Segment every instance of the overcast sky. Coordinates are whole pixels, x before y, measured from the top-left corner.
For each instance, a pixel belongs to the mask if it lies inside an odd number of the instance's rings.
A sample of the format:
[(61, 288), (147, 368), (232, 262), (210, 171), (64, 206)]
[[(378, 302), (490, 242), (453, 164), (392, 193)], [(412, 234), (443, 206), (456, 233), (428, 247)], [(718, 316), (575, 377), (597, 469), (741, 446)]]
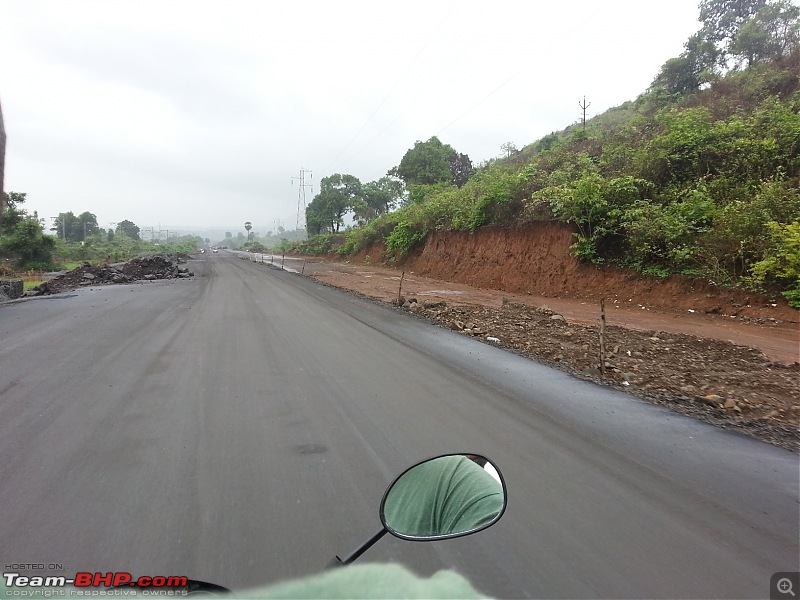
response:
[(491, 0), (357, 1), (101, 0), (0, 0), (0, 95), (7, 134), (5, 190), (28, 193), (28, 209), (47, 217), (66, 211), (95, 213), (101, 226), (128, 218), (141, 227), (240, 230), (248, 219), (261, 234), (277, 226), (295, 229), (299, 187), (293, 180), (304, 167), (315, 194), (321, 177), (348, 172), (366, 183), (384, 176), (416, 142), (435, 135), (477, 163), (501, 155), (500, 145), (511, 140), (520, 148), (579, 119), (582, 96), (589, 102), (588, 117), (635, 98), (647, 88), (663, 63), (681, 52), (684, 41), (699, 28), (697, 0)]

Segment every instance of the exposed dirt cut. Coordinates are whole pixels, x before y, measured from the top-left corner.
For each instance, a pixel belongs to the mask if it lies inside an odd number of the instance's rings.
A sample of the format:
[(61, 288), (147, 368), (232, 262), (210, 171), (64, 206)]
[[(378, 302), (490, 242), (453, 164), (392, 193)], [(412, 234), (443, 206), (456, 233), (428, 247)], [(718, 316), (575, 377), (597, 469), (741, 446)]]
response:
[[(422, 276), (468, 284), (474, 287), (547, 297), (594, 299), (624, 297), (632, 303), (663, 310), (696, 311), (753, 318), (768, 318), (797, 322), (799, 313), (779, 295), (773, 297), (724, 288), (705, 281), (678, 276), (661, 279), (639, 275), (631, 271), (612, 267), (597, 267), (581, 263), (569, 253), (574, 239), (572, 226), (556, 222), (541, 222), (515, 229), (493, 227), (483, 228), (475, 232), (437, 232), (427, 237), (423, 247), (402, 262), (402, 268)], [(353, 262), (383, 263), (387, 259), (381, 245), (375, 245), (355, 256)]]

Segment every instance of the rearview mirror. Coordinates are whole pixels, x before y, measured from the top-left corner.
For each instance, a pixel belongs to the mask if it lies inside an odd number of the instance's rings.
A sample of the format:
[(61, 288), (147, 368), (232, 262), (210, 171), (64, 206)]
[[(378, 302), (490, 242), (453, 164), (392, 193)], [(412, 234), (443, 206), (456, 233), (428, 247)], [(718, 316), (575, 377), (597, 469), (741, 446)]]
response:
[(388, 488), (381, 503), (380, 516), (383, 525), (388, 532), (402, 539), (419, 541), (447, 539), (475, 533), (492, 525), (500, 519), (507, 505), (506, 484), (498, 468), (484, 456), (469, 454), (459, 454), (436, 457), (412, 466), (399, 476)]

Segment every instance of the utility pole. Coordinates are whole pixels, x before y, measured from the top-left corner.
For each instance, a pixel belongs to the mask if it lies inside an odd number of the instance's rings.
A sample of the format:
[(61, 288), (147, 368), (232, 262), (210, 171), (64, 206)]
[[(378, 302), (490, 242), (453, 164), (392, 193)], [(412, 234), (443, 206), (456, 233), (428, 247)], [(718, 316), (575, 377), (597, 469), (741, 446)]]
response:
[(305, 227), (306, 193), (305, 188), (310, 186), (312, 195), (313, 193), (313, 184), (305, 183), (306, 174), (308, 174), (308, 180), (313, 178), (312, 172), (301, 167), (299, 176), (292, 176), (292, 184), (295, 180), (299, 180), (299, 182), (297, 216), (296, 229), (300, 230), (301, 206), (302, 205), (303, 222)]
[(586, 104), (586, 98), (584, 94), (583, 101), (583, 103), (579, 102), (579, 107), (582, 108), (582, 121), (583, 129), (585, 132), (586, 126), (586, 109), (592, 104), (590, 103)]

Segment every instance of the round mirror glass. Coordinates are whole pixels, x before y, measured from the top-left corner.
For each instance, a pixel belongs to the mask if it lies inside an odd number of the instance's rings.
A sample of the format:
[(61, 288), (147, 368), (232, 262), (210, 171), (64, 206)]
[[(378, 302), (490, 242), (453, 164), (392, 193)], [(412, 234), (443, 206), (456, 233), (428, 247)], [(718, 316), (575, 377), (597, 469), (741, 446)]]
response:
[(435, 457), (411, 467), (398, 477), (388, 488), (381, 504), (380, 517), (385, 528), (395, 536), (413, 540), (445, 539), (477, 532), (494, 524), (502, 515), (506, 506), (506, 486), (499, 469), (484, 456), (472, 454), (460, 454)]

